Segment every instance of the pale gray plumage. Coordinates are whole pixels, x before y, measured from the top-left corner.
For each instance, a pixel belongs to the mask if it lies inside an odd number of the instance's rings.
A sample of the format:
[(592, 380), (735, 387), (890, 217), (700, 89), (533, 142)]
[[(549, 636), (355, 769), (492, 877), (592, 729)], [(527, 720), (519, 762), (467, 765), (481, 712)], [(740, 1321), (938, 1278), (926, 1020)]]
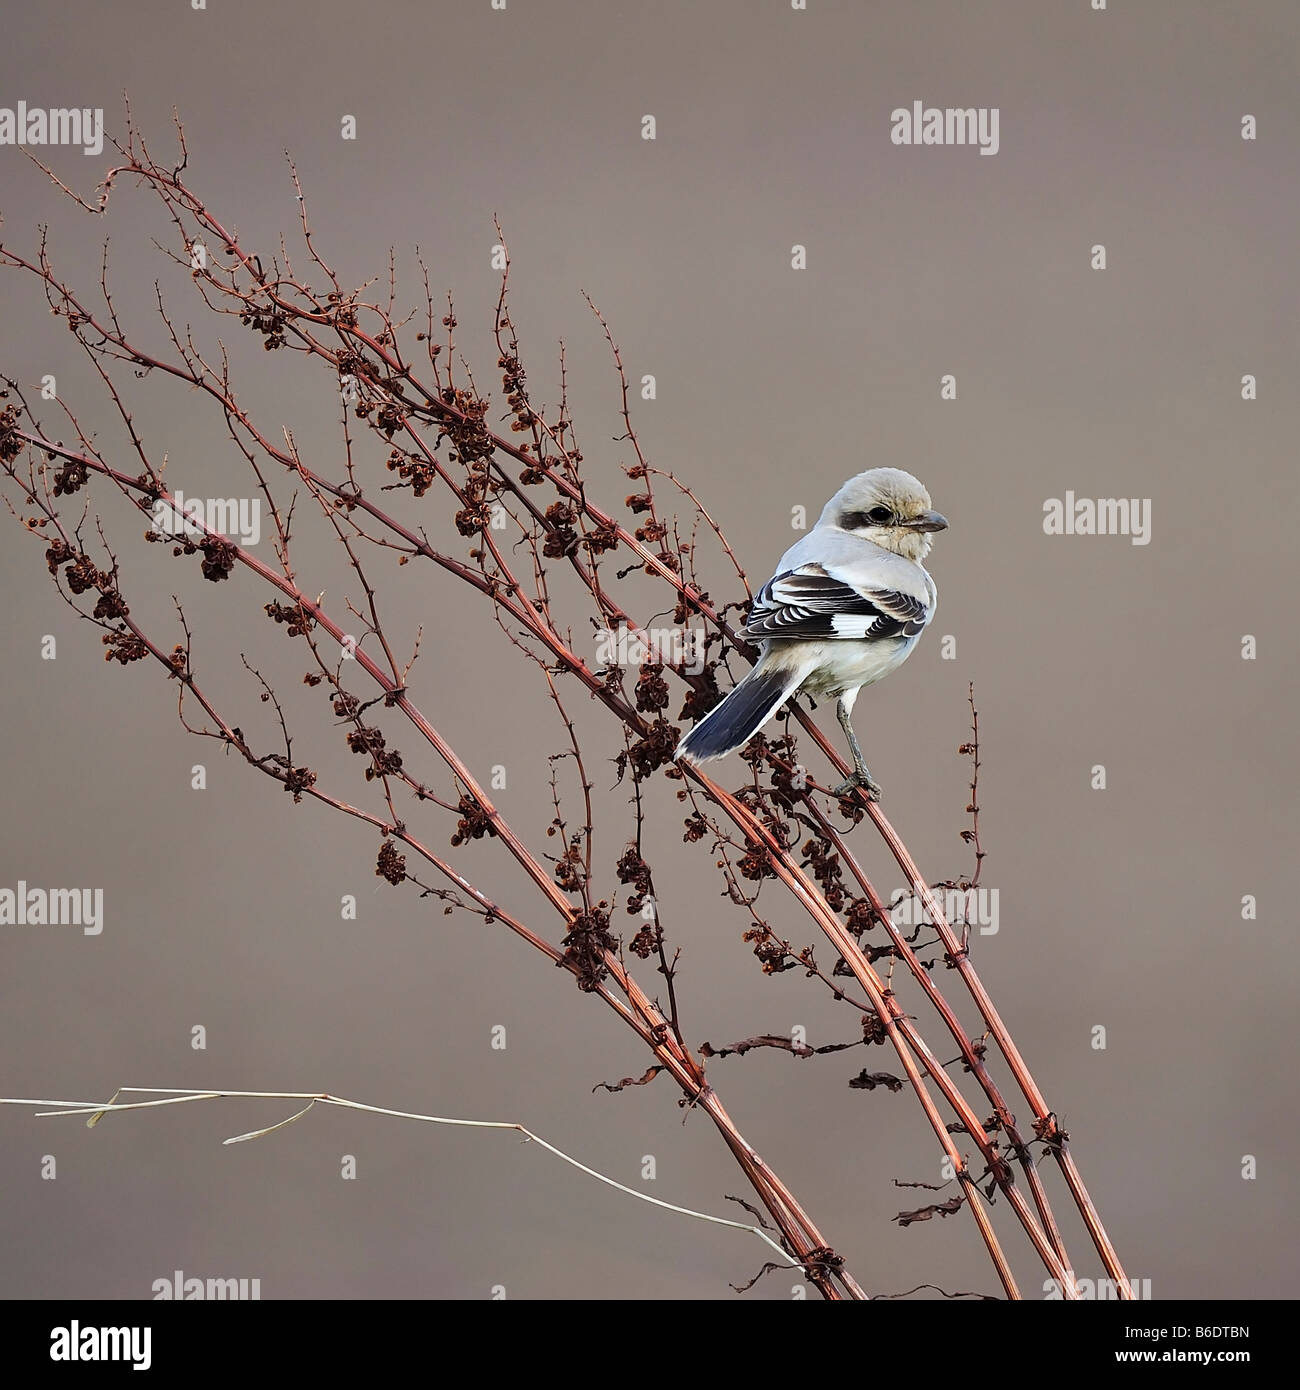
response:
[(838, 790), (841, 795), (858, 785), (877, 798), (880, 790), (870, 776), (849, 720), (859, 689), (883, 678), (907, 659), (938, 604), (935, 584), (921, 563), (931, 547), (931, 532), (946, 528), (947, 520), (932, 510), (928, 492), (913, 475), (897, 469), (880, 467), (850, 478), (826, 505), (816, 526), (782, 556), (774, 575), (756, 595), (743, 635), (762, 644), (761, 657), (751, 672), (681, 740), (675, 755), (695, 763), (721, 757), (742, 746), (798, 691), (837, 699), (839, 718), (854, 756), (855, 772)]

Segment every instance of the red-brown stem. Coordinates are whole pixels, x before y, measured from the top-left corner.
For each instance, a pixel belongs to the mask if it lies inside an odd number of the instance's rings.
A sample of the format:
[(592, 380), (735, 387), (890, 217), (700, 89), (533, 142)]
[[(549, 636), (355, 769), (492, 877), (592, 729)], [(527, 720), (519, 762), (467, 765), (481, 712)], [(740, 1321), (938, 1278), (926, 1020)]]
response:
[[(901, 1012), (847, 930), (770, 833), (745, 806), (694, 767), (688, 772), (727, 812), (752, 841), (765, 849), (772, 869), (813, 918), (849, 966), (863, 988), (895, 1048), (914, 1091), (949, 1160), (1009, 1298), (1020, 1297), (1008, 1263), (982, 1205), (978, 1189), (921, 1076), (915, 1058), (902, 1035)], [(1055, 1262), (1055, 1254), (1044, 1241), (1045, 1260)]]
[[(742, 1136), (689, 1052), (677, 1041), (670, 1026), (613, 954), (606, 953), (605, 965), (629, 1000), (630, 1009), (603, 987), (594, 991), (640, 1034), (689, 1100), (702, 1106), (723, 1137), (812, 1282), (829, 1301), (843, 1297), (833, 1281), (838, 1278), (851, 1299), (865, 1299), (866, 1293), (832, 1252), (823, 1236), (791, 1193)], [(358, 646), (354, 658), (434, 749), (492, 823), (497, 838), (567, 923), (574, 911), (544, 866), (530, 853), (497, 810), (459, 756), (401, 690), (396, 681)], [(319, 604), (309, 599), (294, 582), (195, 519), (191, 524), (211, 539), (223, 541), (249, 570), (290, 599), (337, 642), (342, 643), (346, 633)], [(36, 449), (85, 464), (88, 469), (112, 479), (125, 493), (143, 493), (172, 504), (170, 493), (112, 468), (96, 457), (18, 430), (15, 435)], [(319, 798), (373, 823), (418, 851), (461, 887), (486, 903), (472, 886), (400, 826), (386, 826), (376, 818), (318, 793)], [(490, 908), (505, 925), (559, 965), (567, 965), (563, 953), (496, 906)], [(167, 658), (127, 614), (122, 620), (159, 662), (173, 670)], [(257, 762), (205, 698), (199, 701), (249, 761)], [(191, 678), (184, 684), (198, 693)]]
[(1024, 1173), (1045, 1231), (1063, 1267), (1068, 1270), (1072, 1267), (1032, 1153), (1024, 1141), (998, 1086), (966, 1031), (904, 934), (894, 923), (888, 910), (844, 838), (832, 825), (811, 796), (806, 795), (804, 802), (824, 834), (834, 846), (868, 900), (896, 950), (941, 1017), (961, 1052), (963, 1062), (976, 1078), (993, 1107), (998, 1123), (1009, 1139)]
[[(337, 365), (339, 357), (316, 338), (311, 329), (324, 327), (338, 334), (340, 339), (362, 348), (390, 374), (386, 381), (374, 375), (374, 365), (366, 364), (367, 376), (372, 378), (378, 389), (391, 400), (401, 403), (411, 414), (411, 418), (423, 419), (439, 425), (448, 420), (466, 419), (454, 406), (432, 396), (413, 379), (409, 364), (403, 361), (396, 348), (396, 336), (387, 336), (384, 341), (394, 343), (391, 352), (374, 335), (366, 333), (353, 322), (349, 324), (343, 322), (332, 306), (328, 306), (287, 275), (274, 279), (263, 271), (259, 260), (246, 254), (231, 235), (208, 211), (201, 201), (180, 182), (178, 175), (184, 164), (184, 158), (176, 169), (169, 174), (155, 166), (142, 146), (142, 158), (136, 158), (133, 152), (128, 155), (129, 163), (110, 172), (106, 182), (105, 199), (108, 187), (120, 173), (127, 172), (136, 174), (150, 181), (161, 196), (177, 228), (181, 227), (180, 210), (195, 218), (206, 231), (217, 238), (256, 284), (257, 294), (263, 295), (286, 317), (297, 341), (310, 351)], [(926, 883), (921, 878), (917, 868), (888, 822), (875, 805), (869, 805), (867, 809), (877, 829), (890, 847), (892, 853), (926, 907), (947, 950), (977, 1006), (988, 1024), (990, 1033), (1006, 1058), (1017, 1084), (1026, 1096), (1035, 1112), (1037, 1136), (1045, 1141), (1055, 1154), (1074, 1199), (1084, 1217), (1091, 1236), (1101, 1254), (1109, 1273), (1115, 1278), (1124, 1296), (1128, 1296), (1131, 1291), (1111, 1245), (1067, 1147), (1067, 1137), (1057, 1124), (1054, 1114), (1046, 1109), (1046, 1104), (1022, 1059), (965, 954), (963, 946), (958, 942)], [(512, 582), (503, 589), (501, 584), (445, 556), (438, 555), (419, 538), (354, 493), (333, 486), (317, 478), (320, 487), (338, 497), (345, 497), (350, 505), (362, 508), (381, 525), (390, 528), (393, 534), (401, 536), (403, 541), (411, 550), (433, 560), (459, 577), (468, 581), (517, 619), (530, 631), (551, 646), (558, 659), (615, 712), (627, 724), (644, 732), (644, 724), (630, 707), (600, 682), (585, 664), (573, 654), (561, 640), (547, 618), (545, 622), (539, 621), (526, 600), (520, 601), (518, 585)], [(708, 621), (714, 624), (736, 646), (742, 646), (733, 630), (724, 623), (717, 612), (701, 598), (697, 587), (682, 580), (671, 565), (664, 562), (625, 528), (616, 524), (611, 516), (594, 505), (586, 494), (585, 488), (550, 463), (539, 458), (538, 454), (514, 445), (510, 440), (492, 433), (493, 448), (504, 455), (512, 457), (534, 469), (538, 469), (559, 492), (577, 506), (583, 516), (603, 527), (609, 527), (617, 535), (619, 543), (636, 555), (647, 571), (655, 574), (669, 582), (677, 591), (689, 608), (699, 613)], [(197, 373), (173, 333), (173, 341), (190, 371), (184, 371), (167, 363), (147, 356), (128, 344), (117, 329), (117, 323), (115, 315), (111, 327), (97, 323), (87, 314), (87, 319), (104, 338), (119, 346), (136, 360), (148, 365), (158, 367), (171, 374), (194, 383), (214, 397), (229, 411), (234, 410), (237, 419), (269, 454), (284, 466), (301, 470), (300, 461), (287, 456), (272, 446), (255, 431), (246, 417), (234, 407), (229, 397), (214, 384), (215, 380), (209, 381), (203, 373)], [(825, 930), (827, 920), (838, 924), (838, 919), (816, 888), (800, 870), (797, 865), (792, 865), (794, 879), (787, 884)], [(1026, 1168), (1027, 1177), (1047, 1233), (1046, 1237), (1054, 1259), (1059, 1256), (1063, 1261), (1064, 1251), (1033, 1164), (1029, 1162)], [(945, 1088), (935, 1068), (933, 1056), (922, 1050), (924, 1046), (905, 1016), (902, 1023), (896, 1023), (895, 1044), (915, 1048), (941, 1089)], [(1001, 1104), (995, 1087), (990, 1091), (991, 1080), (978, 1055), (974, 1059), (975, 1065), (971, 1064), (969, 1039), (964, 1045), (959, 1036), (957, 1041), (962, 1045), (963, 1057), (993, 1102), (1001, 1123), (1005, 1126), (1006, 1122), (1003, 1117), (1006, 1107)], [(516, 480), (506, 473), (497, 459), (492, 458), (489, 465), (503, 488), (520, 501), (534, 519), (538, 520), (538, 511)], [(66, 289), (53, 279), (42, 254), (42, 265), (36, 266), (6, 252), (14, 264), (22, 265), (39, 275), (62, 297), (65, 304), (76, 308), (79, 314), (85, 313)], [(593, 575), (585, 571), (576, 558), (570, 560), (604, 612), (614, 612), (617, 607), (595, 582)], [(223, 285), (210, 271), (200, 277), (201, 281), (211, 285), (220, 295), (231, 295), (247, 304), (255, 291), (244, 292), (235, 287), (232, 280), (230, 286)], [(808, 718), (805, 712), (800, 711), (799, 718), (834, 765), (843, 772), (845, 765)], [(456, 486), (434, 459), (432, 452), (407, 422), (406, 433), (411, 436), (426, 459), (435, 466), (439, 477), (456, 492)], [(931, 980), (922, 986), (939, 1009), (940, 1014), (951, 1031), (957, 1019), (946, 1005), (938, 1007), (942, 1000)], [(408, 719), (412, 718), (411, 710), (397, 682), (391, 681), (385, 688), (393, 698), (390, 702), (402, 708)], [(312, 247), (304, 206), (303, 213), (303, 225), (311, 255), (338, 288), (337, 280)], [(547, 896), (563, 911), (567, 911), (568, 905), (550, 879), (543, 868), (534, 861), (536, 868), (555, 891)], [(311, 302), (313, 307), (309, 309), (284, 297), (279, 291), (279, 286), (288, 286)], [(640, 457), (640, 452), (627, 415), (626, 381), (620, 365), (620, 378), (624, 387), (624, 414), (630, 435)], [(481, 788), (473, 792), (486, 813), (491, 817), (498, 815), (490, 802), (481, 795)], [(294, 587), (287, 588), (277, 583), (286, 593), (302, 602), (304, 610), (317, 616), (313, 611), (314, 606), (301, 599)], [(98, 471), (109, 473), (122, 485), (124, 477), (90, 460), (84, 460)], [(84, 207), (92, 211), (102, 211), (104, 203), (102, 198), (98, 210), (91, 207), (60, 183), (60, 187)], [(552, 440), (560, 450), (561, 458), (567, 470), (576, 473), (566, 452), (551, 435)], [(717, 794), (717, 789), (710, 787), (713, 798), (719, 805), (724, 805), (734, 820), (732, 810)], [(987, 1138), (977, 1124), (971, 1131), (978, 1144), (982, 1138), (987, 1144)], [(881, 1012), (882, 1021), (888, 1026), (888, 1013), (898, 1011), (896, 1005), (892, 1004), (892, 995), (888, 995), (891, 1001), (891, 1009)], [(849, 952), (840, 951), (844, 958), (857, 971), (852, 947)], [(126, 415), (125, 422), (132, 435), (132, 440), (139, 453), (140, 444)], [(49, 448), (45, 441), (28, 436), (24, 436), (38, 448)], [(771, 862), (772, 850), (761, 834), (758, 838)], [(1023, 1165), (1027, 1152), (1027, 1146), (1018, 1143), (1017, 1150)], [(265, 572), (263, 576), (275, 584), (278, 579), (274, 572), (262, 567)], [(417, 393), (422, 399), (408, 400), (406, 387)], [(475, 787), (470, 778), (457, 773), (466, 787)], [(915, 974), (914, 958), (908, 959), (907, 951), (902, 953)], [(1016, 1137), (1013, 1129), (1007, 1128), (1008, 1137), (1015, 1143)], [(1014, 1206), (1020, 1195), (1008, 1193)], [(1026, 1213), (1018, 1209), (1017, 1213), (1024, 1224)], [(993, 1171), (1001, 1182), (997, 1165), (993, 1164)], [(947, 1098), (956, 1106), (954, 1098), (945, 1091)], [(1032, 1219), (1027, 1228), (1033, 1238)], [(327, 623), (321, 623), (326, 631), (332, 630)], [(865, 876), (855, 869), (860, 876), (860, 882), (865, 882)], [(990, 1153), (981, 1145), (987, 1160)], [(517, 859), (516, 848), (508, 846)], [(982, 1214), (982, 1209), (976, 1213), (977, 1222)], [(501, 317), (501, 306), (498, 307), (498, 321)], [(374, 676), (378, 666), (369, 672)], [(819, 902), (821, 909), (813, 910)], [(959, 1115), (964, 1112), (957, 1106)], [(505, 572), (506, 568), (502, 562), (501, 568)], [(751, 823), (758, 825), (751, 816)], [(500, 559), (494, 550), (494, 558)], [(1054, 1267), (1049, 1259), (1049, 1268)], [(182, 135), (182, 153), (184, 148)]]
[[(1057, 1123), (972, 964), (911, 855), (877, 802), (862, 801), (863, 805), (914, 890), (921, 899), (947, 951), (1035, 1115), (1036, 1132), (1056, 1158), (1094, 1244), (1123, 1299), (1133, 1298), (1132, 1288), (1067, 1147), (1068, 1139)], [(847, 764), (804, 711), (799, 709), (799, 720), (839, 772), (847, 774)]]

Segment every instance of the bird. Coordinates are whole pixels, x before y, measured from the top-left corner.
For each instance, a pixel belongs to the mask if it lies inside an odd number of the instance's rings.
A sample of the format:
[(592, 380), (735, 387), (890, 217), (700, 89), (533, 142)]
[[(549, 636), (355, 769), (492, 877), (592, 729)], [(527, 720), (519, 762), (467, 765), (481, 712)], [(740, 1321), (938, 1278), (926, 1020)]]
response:
[(756, 595), (740, 635), (762, 644), (757, 664), (679, 743), (673, 757), (695, 765), (720, 758), (742, 747), (796, 692), (836, 699), (838, 717), (853, 757), (854, 771), (833, 793), (842, 797), (861, 787), (872, 801), (880, 800), (881, 788), (870, 775), (850, 720), (859, 690), (887, 676), (909, 656), (937, 606), (937, 587), (922, 563), (931, 550), (933, 533), (948, 528), (947, 519), (932, 508), (929, 492), (915, 476), (901, 469), (882, 466), (850, 477), (826, 504), (815, 527), (782, 556), (773, 575)]

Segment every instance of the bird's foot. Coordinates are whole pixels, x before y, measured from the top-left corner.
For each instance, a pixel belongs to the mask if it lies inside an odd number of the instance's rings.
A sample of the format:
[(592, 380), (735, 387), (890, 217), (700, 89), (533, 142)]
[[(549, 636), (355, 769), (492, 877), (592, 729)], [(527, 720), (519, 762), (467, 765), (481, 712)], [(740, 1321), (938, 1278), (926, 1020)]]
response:
[(881, 799), (882, 789), (871, 777), (868, 770), (864, 767), (857, 770), (846, 779), (832, 794), (841, 798), (848, 797), (854, 789), (861, 788), (865, 791), (869, 800), (877, 802)]

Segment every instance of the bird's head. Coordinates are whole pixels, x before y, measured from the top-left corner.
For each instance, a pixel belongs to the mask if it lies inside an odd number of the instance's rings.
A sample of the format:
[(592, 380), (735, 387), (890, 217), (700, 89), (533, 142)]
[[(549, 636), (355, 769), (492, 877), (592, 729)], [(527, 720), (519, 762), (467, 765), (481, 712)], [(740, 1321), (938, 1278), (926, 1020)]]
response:
[(916, 477), (904, 471), (893, 468), (877, 468), (859, 474), (848, 480), (826, 505), (819, 522), (823, 526), (833, 526), (858, 536), (914, 562), (921, 562), (931, 550), (931, 533), (947, 528), (947, 520), (932, 508), (929, 493)]

